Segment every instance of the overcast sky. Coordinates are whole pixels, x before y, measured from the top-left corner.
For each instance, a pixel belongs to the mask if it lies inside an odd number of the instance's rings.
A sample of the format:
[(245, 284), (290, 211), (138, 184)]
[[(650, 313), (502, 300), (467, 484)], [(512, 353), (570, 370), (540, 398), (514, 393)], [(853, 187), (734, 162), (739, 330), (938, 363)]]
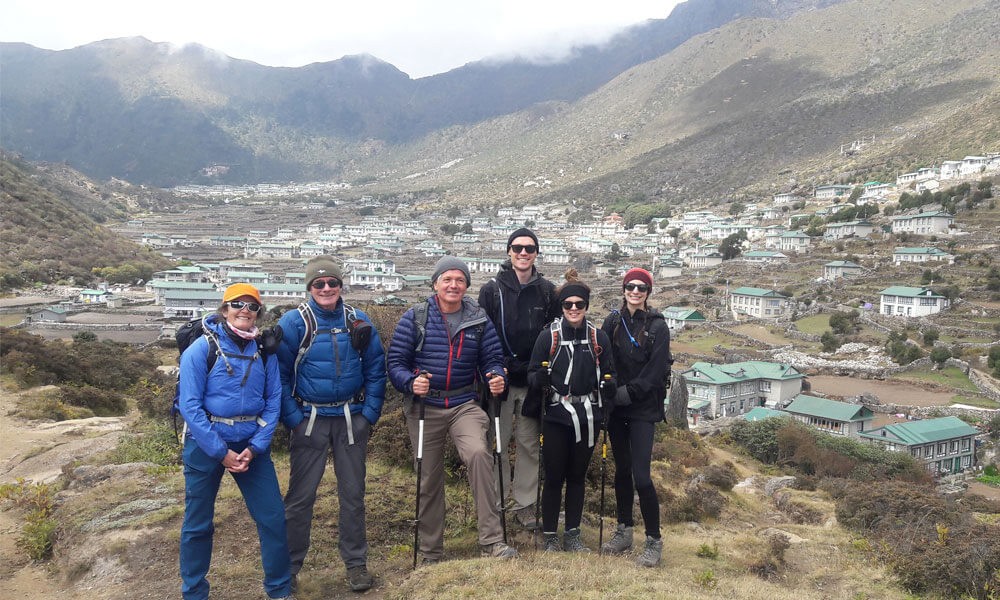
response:
[(414, 78), (446, 71), (472, 61), (494, 57), (560, 58), (575, 44), (604, 41), (628, 25), (667, 17), (679, 0), (627, 0), (615, 2), (590, 0), (408, 0), (177, 0), (156, 3), (143, 0), (3, 0), (0, 21), (0, 41), (25, 43), (52, 50), (67, 49), (103, 39), (136, 36), (179, 45), (195, 42), (231, 56), (271, 66), (298, 66), (337, 59), (345, 55), (367, 53), (391, 63)]

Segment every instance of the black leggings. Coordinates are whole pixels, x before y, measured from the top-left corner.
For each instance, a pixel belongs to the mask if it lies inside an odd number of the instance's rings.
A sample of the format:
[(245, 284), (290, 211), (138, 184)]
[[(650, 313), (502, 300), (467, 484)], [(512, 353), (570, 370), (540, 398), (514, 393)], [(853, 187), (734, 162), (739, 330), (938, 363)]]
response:
[(577, 444), (573, 427), (547, 422), (543, 423), (543, 457), (545, 476), (542, 499), (543, 532), (552, 533), (557, 532), (562, 487), (565, 482), (565, 529), (570, 530), (580, 526), (584, 502), (585, 476), (594, 448), (588, 446), (587, 423), (581, 423), (581, 441)]
[(655, 424), (650, 422), (617, 418), (613, 414), (608, 429), (616, 468), (615, 479), (615, 491), (618, 522), (627, 526), (633, 526), (634, 522), (632, 509), (634, 501), (633, 489), (638, 493), (640, 508), (644, 523), (646, 535), (655, 538), (660, 538), (660, 518), (658, 497), (651, 478), (650, 467)]

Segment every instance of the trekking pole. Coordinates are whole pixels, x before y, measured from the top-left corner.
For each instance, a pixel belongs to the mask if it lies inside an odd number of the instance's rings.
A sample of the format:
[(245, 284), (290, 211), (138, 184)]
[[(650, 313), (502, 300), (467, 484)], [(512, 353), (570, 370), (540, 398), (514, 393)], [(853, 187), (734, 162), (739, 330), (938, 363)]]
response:
[[(599, 555), (603, 555), (603, 526), (605, 507), (606, 464), (607, 454), (607, 439), (608, 417), (605, 411), (605, 421), (602, 435), (601, 458), (601, 488), (599, 518)], [(610, 381), (611, 375), (606, 373), (599, 387), (603, 388), (605, 382)]]
[[(544, 413), (544, 405), (546, 400), (543, 394), (539, 409), (539, 442), (538, 465), (538, 475), (536, 485), (536, 509), (535, 513), (536, 529), (534, 537), (534, 542), (535, 550), (538, 551), (538, 533), (543, 529), (541, 525), (541, 486), (543, 471), (543, 448), (544, 438), (542, 424)], [(548, 374), (551, 376), (551, 369), (549, 361), (542, 361), (541, 366), (547, 369)]]
[[(498, 481), (500, 500), (500, 517), (502, 529), (503, 540), (506, 545), (507, 542), (507, 532), (505, 515), (506, 511), (506, 507), (504, 491), (504, 482), (501, 449), (500, 422), (500, 396), (493, 394), (494, 422), (495, 446), (495, 450), (494, 459), (498, 469)], [(489, 372), (486, 376), (488, 381), (495, 376), (495, 373)]]
[[(423, 395), (416, 395), (415, 398), (419, 405), (418, 432), (418, 439), (416, 451), (416, 493), (414, 527), (413, 560), (413, 568), (415, 571), (417, 564), (417, 558), (419, 546), (420, 501), (421, 490), (422, 458), (423, 449), (424, 431), (425, 407)], [(425, 371), (421, 371), (420, 375), (426, 376), (429, 374)]]

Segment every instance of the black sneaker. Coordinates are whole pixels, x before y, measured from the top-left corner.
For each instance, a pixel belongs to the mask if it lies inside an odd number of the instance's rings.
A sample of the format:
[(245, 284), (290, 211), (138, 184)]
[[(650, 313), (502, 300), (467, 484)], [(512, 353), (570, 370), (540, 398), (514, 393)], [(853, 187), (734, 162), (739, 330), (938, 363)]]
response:
[(357, 592), (365, 591), (371, 588), (373, 582), (373, 578), (367, 570), (366, 565), (362, 565), (353, 567), (347, 569), (347, 574), (351, 590)]

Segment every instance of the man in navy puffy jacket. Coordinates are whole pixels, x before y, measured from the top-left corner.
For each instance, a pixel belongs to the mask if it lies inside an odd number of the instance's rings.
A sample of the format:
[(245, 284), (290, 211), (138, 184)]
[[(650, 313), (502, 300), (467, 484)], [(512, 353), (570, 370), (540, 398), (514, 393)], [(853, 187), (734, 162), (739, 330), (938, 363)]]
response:
[[(308, 331), (301, 311), (289, 311), (278, 321), (284, 333), (278, 353), (283, 392), (281, 420), (290, 430), (290, 479), (285, 499), (288, 539), (294, 585), (309, 547), (312, 517), (318, 487), (324, 472), (328, 451), (332, 448), (340, 509), (338, 526), (340, 555), (346, 566), (350, 588), (355, 591), (369, 590), (373, 582), (366, 566), (368, 546), (366, 537), (364, 504), (367, 446), (371, 429), (380, 416), (384, 399), (386, 379), (382, 344), (374, 327), (370, 327), (371, 340), (361, 352), (352, 345), (348, 312), (341, 297), (343, 278), (341, 269), (329, 255), (312, 258), (306, 265), (306, 284), (311, 296), (307, 304), (316, 320), (316, 336), (303, 357), (298, 357), (302, 339)], [(368, 328), (370, 320), (362, 311), (355, 311), (359, 325)]]
[[(478, 521), (478, 538), (482, 556), (505, 559), (517, 556), (517, 551), (504, 543), (498, 507), (497, 491), (492, 473), (493, 457), (487, 442), (488, 417), (476, 402), (476, 381), (487, 381), (491, 395), (500, 395), (505, 388), (504, 357), (495, 328), (478, 304), (464, 296), (471, 282), (468, 266), (459, 259), (445, 255), (436, 265), (431, 279), (435, 294), (427, 299), (425, 332), (421, 344), (418, 321), (412, 308), (403, 315), (393, 335), (387, 358), (389, 377), (395, 387), (405, 394), (422, 398), (425, 404), (424, 435), (419, 524), (420, 550), (425, 563), (440, 561), (443, 556), (445, 503), (444, 492), (444, 443), (450, 434), (460, 458), (467, 468)], [(405, 409), (411, 443), (415, 449), (418, 443), (419, 404), (409, 401)]]

